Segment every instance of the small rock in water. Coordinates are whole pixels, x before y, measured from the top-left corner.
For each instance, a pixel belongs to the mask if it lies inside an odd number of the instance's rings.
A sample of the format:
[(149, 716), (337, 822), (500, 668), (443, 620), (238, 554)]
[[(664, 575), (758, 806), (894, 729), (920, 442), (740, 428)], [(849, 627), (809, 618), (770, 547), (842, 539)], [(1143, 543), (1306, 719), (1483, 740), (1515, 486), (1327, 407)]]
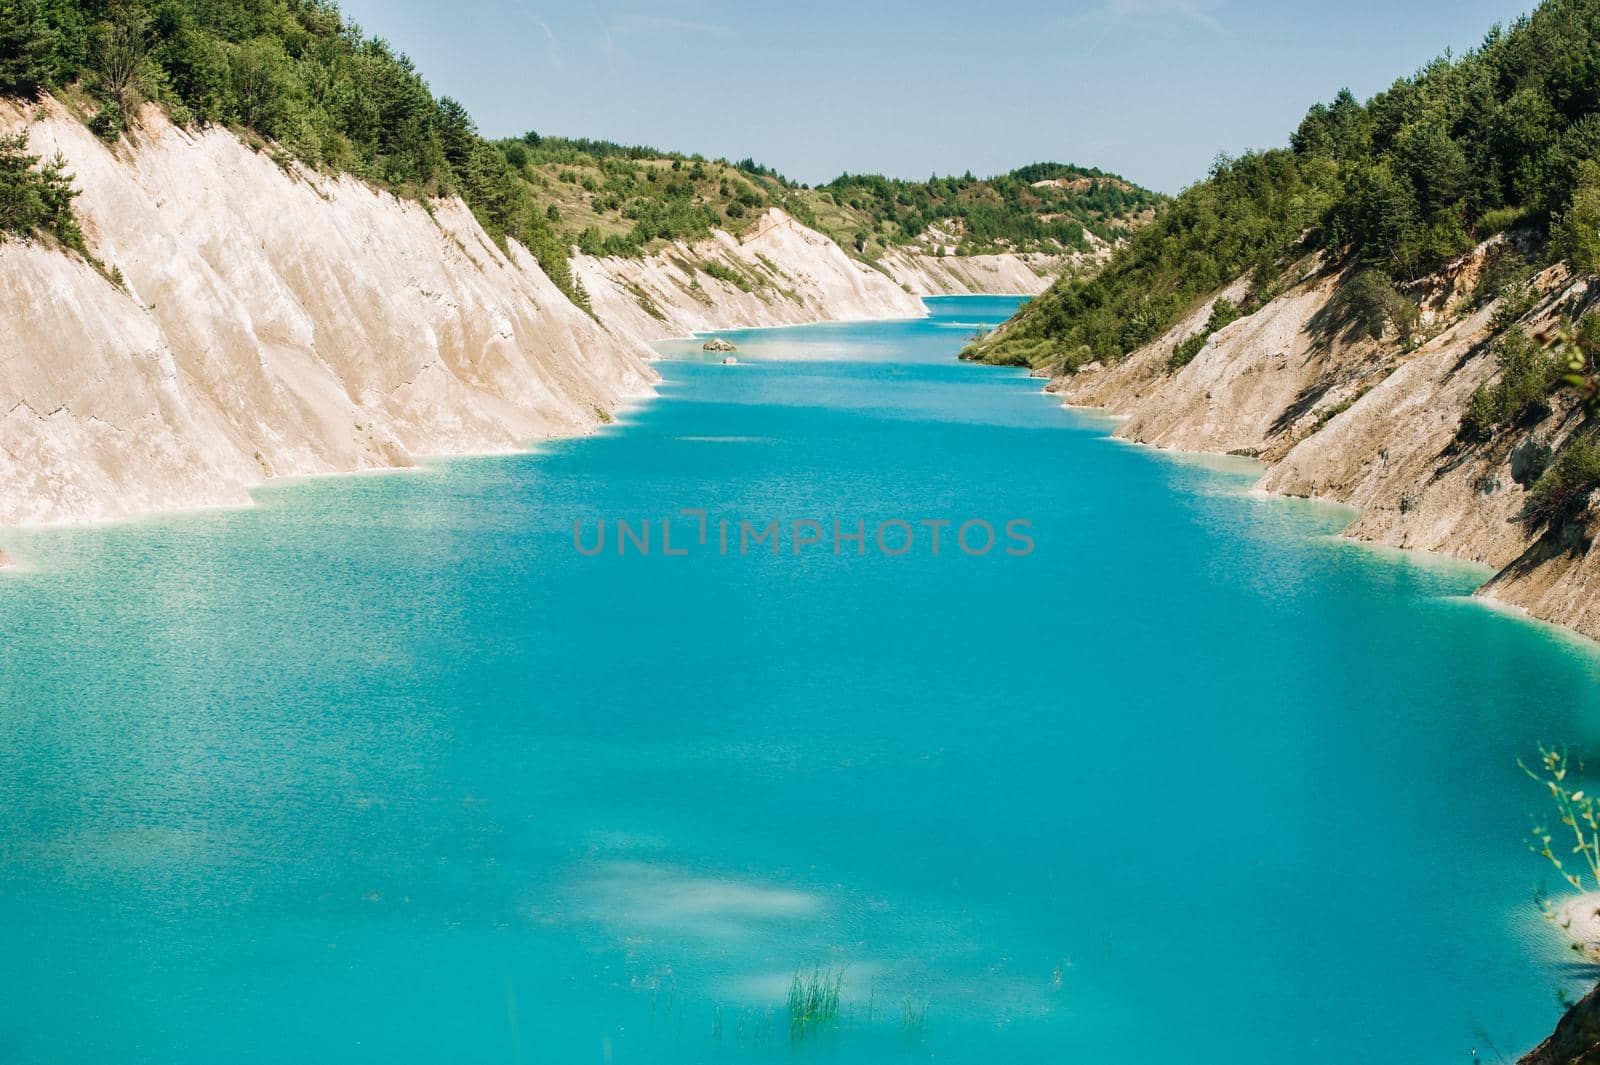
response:
[(738, 362), (737, 357), (729, 356), (723, 359), (721, 364), (727, 366), (736, 365)]
[(712, 338), (703, 345), (703, 350), (714, 352), (731, 352), (737, 350), (735, 346), (727, 340), (720, 338)]

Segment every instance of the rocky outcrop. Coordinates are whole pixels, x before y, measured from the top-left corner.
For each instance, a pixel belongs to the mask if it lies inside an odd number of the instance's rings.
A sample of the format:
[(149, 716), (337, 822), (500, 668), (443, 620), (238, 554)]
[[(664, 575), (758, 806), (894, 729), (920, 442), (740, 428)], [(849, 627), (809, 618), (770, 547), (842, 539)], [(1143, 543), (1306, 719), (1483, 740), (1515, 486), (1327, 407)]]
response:
[[(1345, 535), (1387, 545), (1446, 553), (1499, 570), (1481, 594), (1600, 639), (1600, 559), (1586, 530), (1547, 532), (1522, 518), (1536, 472), (1530, 475), (1529, 448), (1552, 448), (1565, 440), (1581, 419), (1571, 404), (1558, 400), (1550, 417), (1492, 444), (1467, 446), (1457, 439), (1463, 410), (1475, 389), (1495, 376), (1493, 305), (1471, 309), (1463, 293), (1490, 245), (1417, 287), (1426, 339), (1408, 352), (1391, 339), (1379, 343), (1341, 319), (1336, 296), (1350, 274), (1308, 262), (1305, 277), (1254, 313), (1215, 333), (1191, 362), (1175, 372), (1167, 366), (1174, 347), (1205, 324), (1211, 304), (1197, 308), (1167, 334), (1106, 369), (1052, 382), (1068, 403), (1104, 408), (1127, 417), (1115, 432), (1122, 438), (1178, 450), (1224, 452), (1258, 457), (1270, 465), (1258, 487), (1265, 492), (1347, 503), (1360, 509)], [(1535, 332), (1589, 305), (1588, 286), (1553, 268), (1536, 280), (1545, 296), (1523, 321)], [(1224, 293), (1237, 302), (1247, 289), (1242, 280)]]
[(1519, 1059), (1518, 1065), (1600, 1065), (1600, 987), (1596, 987), (1572, 1006), (1558, 1023), (1553, 1034), (1531, 1052)]
[(722, 338), (712, 338), (703, 344), (702, 350), (710, 352), (732, 352), (737, 350), (736, 346), (730, 342)]

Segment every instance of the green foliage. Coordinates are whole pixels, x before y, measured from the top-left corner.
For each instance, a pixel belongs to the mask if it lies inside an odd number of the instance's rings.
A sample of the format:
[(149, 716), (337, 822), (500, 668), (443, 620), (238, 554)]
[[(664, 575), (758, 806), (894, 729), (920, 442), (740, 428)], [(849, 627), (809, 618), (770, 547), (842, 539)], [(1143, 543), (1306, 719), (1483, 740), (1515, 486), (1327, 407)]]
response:
[(801, 1040), (810, 1028), (834, 1024), (838, 1017), (844, 972), (829, 967), (825, 969), (814, 969), (808, 974), (797, 972), (792, 981), (788, 995), (787, 1005), (792, 1039)]
[(1169, 358), (1168, 365), (1169, 370), (1181, 369), (1196, 357), (1213, 334), (1242, 316), (1242, 311), (1234, 302), (1224, 297), (1218, 297), (1214, 303), (1206, 325), (1200, 330), (1178, 344)]
[(670, 242), (690, 242), (710, 236), (714, 229), (744, 230), (771, 204), (792, 205), (793, 188), (764, 167), (748, 173), (728, 163), (602, 141), (546, 137), (531, 132), (518, 140), (497, 143), (512, 171), (545, 197), (555, 201), (545, 210), (549, 223), (568, 225), (573, 241), (588, 255), (632, 256)]
[(0, 0), (0, 94), (31, 96), (46, 84), (50, 76), (51, 34), (40, 0)]
[(1135, 317), (1155, 311), (1159, 330), (1171, 327), (1201, 299), (1250, 270), (1259, 293), (1270, 292), (1284, 264), (1306, 246), (1319, 246), (1405, 281), (1422, 277), (1508, 225), (1554, 226), (1557, 249), (1587, 273), (1600, 264), (1600, 90), (1600, 0), (1546, 0), (1532, 14), (1488, 33), (1481, 46), (1458, 59), (1439, 59), (1362, 105), (1347, 90), (1312, 108), (1290, 139), (1291, 148), (1220, 160), (1207, 178), (1184, 192), (1094, 279), (1064, 279), (1026, 307), (995, 348), (1046, 338), (1091, 345), (1101, 359), (1117, 359), (1146, 327), (1127, 328)]
[[(1557, 827), (1552, 830), (1539, 821), (1532, 830), (1532, 850), (1549, 861), (1561, 877), (1575, 890), (1582, 891), (1600, 888), (1600, 799), (1572, 786), (1567, 777), (1574, 772), (1566, 753), (1541, 746), (1538, 770), (1531, 769), (1519, 759), (1518, 766), (1546, 792), (1554, 805)], [(1558, 834), (1564, 837), (1560, 843), (1553, 838)], [(1566, 861), (1574, 861), (1574, 868), (1568, 868)]]
[(1396, 329), (1402, 340), (1409, 342), (1419, 319), (1417, 306), (1398, 292), (1392, 281), (1379, 270), (1369, 269), (1363, 271), (1339, 289), (1329, 307), (1331, 318), (1374, 340), (1381, 339), (1391, 325)]
[(1557, 219), (1552, 231), (1552, 242), (1578, 273), (1588, 275), (1600, 274), (1600, 163), (1585, 159), (1579, 165), (1571, 201), (1566, 210)]
[(1041, 338), (1055, 339), (1061, 347), (1090, 346), (1097, 359), (1112, 361), (1174, 324), (1196, 304), (1243, 273), (1254, 270), (1260, 279), (1277, 276), (1277, 261), (1321, 215), (1328, 195), (1307, 177), (1307, 170), (1286, 150), (1218, 160), (1209, 179), (1189, 188), (1167, 206), (1153, 223), (1138, 230), (1101, 273), (1091, 278), (1063, 278), (1025, 308), (996, 347), (1028, 344)]
[(701, 264), (701, 269), (710, 276), (718, 280), (732, 285), (744, 292), (753, 292), (755, 285), (751, 278), (742, 272), (733, 269), (718, 261), (709, 261)]
[(1492, 439), (1495, 429), (1501, 420), (1501, 408), (1494, 389), (1486, 384), (1475, 389), (1463, 414), (1457, 435), (1460, 440), (1469, 443), (1482, 443)]
[(1474, 228), (1479, 235), (1486, 237), (1510, 230), (1524, 223), (1528, 217), (1528, 209), (1518, 206), (1489, 209), (1481, 216)]
[(27, 153), (28, 134), (23, 131), (0, 138), (0, 241), (12, 236), (27, 236), (37, 233), (48, 233), (64, 245), (86, 255), (84, 241), (71, 209), (71, 203), (77, 193), (60, 157), (42, 165), (39, 157)]
[(1539, 292), (1532, 282), (1531, 269), (1514, 275), (1502, 285), (1496, 295), (1499, 301), (1491, 317), (1491, 323), (1496, 330), (1503, 330), (1515, 325), (1535, 307), (1539, 300)]
[(855, 235), (854, 245), (864, 254), (872, 233), (882, 234), (880, 241), (885, 247), (914, 242), (931, 226), (939, 225), (959, 234), (969, 253), (1007, 249), (1038, 250), (1087, 250), (1086, 230), (1109, 242), (1120, 238), (1122, 224), (1162, 202), (1162, 197), (1097, 169), (1041, 162), (1000, 176), (981, 180), (969, 175), (914, 182), (873, 175), (844, 175), (821, 187), (834, 202), (864, 216), (868, 224)]
[(1590, 313), (1581, 319), (1572, 334), (1561, 346), (1567, 362), (1563, 383), (1577, 393), (1590, 414), (1600, 414), (1600, 315)]
[(1168, 361), (1169, 370), (1178, 370), (1190, 363), (1200, 352), (1209, 338), (1203, 330), (1193, 334), (1178, 344), (1174, 349)]
[(1513, 324), (1531, 309), (1537, 298), (1537, 292), (1531, 285), (1533, 267), (1510, 243), (1502, 243), (1488, 252), (1490, 256), (1474, 288), (1472, 300), (1475, 306), (1482, 307), (1497, 299), (1502, 301), (1496, 313), (1496, 327), (1501, 328)]
[(1550, 412), (1549, 397), (1561, 381), (1565, 366), (1556, 354), (1538, 345), (1521, 328), (1512, 328), (1501, 337), (1496, 346), (1499, 375), (1493, 383), (1481, 385), (1473, 394), (1463, 415), (1457, 437), (1468, 443), (1483, 442), (1493, 438), (1498, 428), (1535, 421)]
[(1555, 528), (1573, 519), (1580, 514), (1591, 494), (1600, 487), (1600, 441), (1592, 431), (1574, 437), (1559, 451), (1551, 464), (1537, 480), (1530, 491), (1524, 514), (1528, 520)]

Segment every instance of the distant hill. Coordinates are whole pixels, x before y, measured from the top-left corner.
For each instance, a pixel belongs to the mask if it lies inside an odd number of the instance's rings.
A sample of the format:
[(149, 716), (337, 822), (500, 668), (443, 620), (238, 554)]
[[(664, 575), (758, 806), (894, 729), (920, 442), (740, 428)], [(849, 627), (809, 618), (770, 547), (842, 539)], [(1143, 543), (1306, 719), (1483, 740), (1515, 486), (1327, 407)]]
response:
[(698, 239), (718, 228), (738, 233), (767, 207), (777, 206), (830, 236), (858, 256), (871, 260), (896, 247), (957, 256), (1009, 251), (1060, 253), (1091, 250), (1088, 234), (1112, 244), (1152, 217), (1163, 197), (1099, 170), (1051, 163), (1037, 164), (986, 180), (967, 175), (912, 182), (871, 175), (845, 175), (815, 189), (799, 185), (748, 159), (738, 163), (598, 141), (530, 135), (498, 143), (509, 162), (556, 209), (547, 216), (590, 254), (630, 255), (655, 249), (663, 241)]

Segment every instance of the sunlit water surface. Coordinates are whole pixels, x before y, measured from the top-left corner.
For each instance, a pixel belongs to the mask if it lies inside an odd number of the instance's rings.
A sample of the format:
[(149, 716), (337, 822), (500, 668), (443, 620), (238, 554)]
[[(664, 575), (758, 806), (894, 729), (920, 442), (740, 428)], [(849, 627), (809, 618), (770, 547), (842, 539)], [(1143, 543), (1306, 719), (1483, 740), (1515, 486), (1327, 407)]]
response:
[[(523, 456), (442, 462), (415, 473), (275, 485), (250, 510), (177, 515), (108, 528), (6, 534), (22, 568), (0, 579), (0, 1060), (24, 1063), (713, 1062), (1467, 1063), (1526, 1050), (1557, 1018), (1557, 989), (1583, 986), (1531, 900), (1545, 873), (1522, 841), (1541, 796), (1513, 764), (1541, 740), (1600, 748), (1600, 667), (1591, 646), (1465, 600), (1482, 573), (1439, 559), (1368, 550), (1333, 538), (1345, 511), (1244, 495), (1254, 475), (1237, 464), (1177, 459), (1107, 440), (1107, 422), (1064, 410), (1022, 373), (958, 364), (954, 352), (1015, 300), (934, 300), (931, 320), (733, 334), (740, 364), (724, 367), (689, 343), (667, 344), (661, 393), (594, 437), (546, 444)], [(739, 521), (1028, 520), (1037, 547), (1030, 556), (853, 552), (580, 555), (572, 524), (670, 518), (684, 507)], [(819, 966), (845, 973), (834, 1023), (792, 1033), (784, 1003), (791, 977)]]

